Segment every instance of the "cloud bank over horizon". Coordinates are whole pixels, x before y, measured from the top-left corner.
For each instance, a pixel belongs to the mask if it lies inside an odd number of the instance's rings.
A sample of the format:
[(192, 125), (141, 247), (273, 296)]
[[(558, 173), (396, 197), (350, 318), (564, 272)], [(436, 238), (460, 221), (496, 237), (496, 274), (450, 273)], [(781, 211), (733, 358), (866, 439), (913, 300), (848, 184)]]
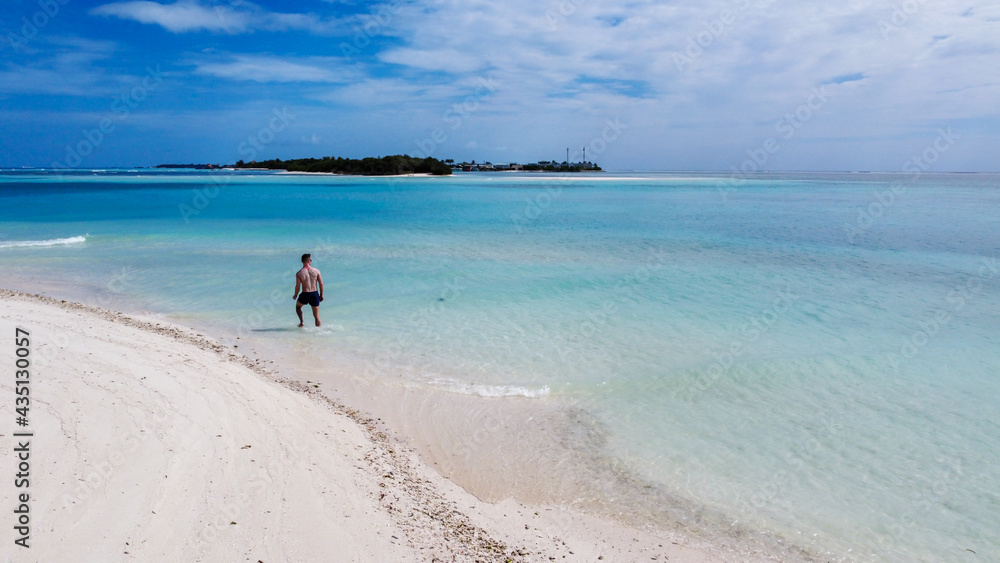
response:
[[(899, 170), (946, 133), (953, 142), (929, 168), (940, 171), (999, 171), (993, 150), (1000, 138), (1000, 80), (993, 71), (1000, 51), (1000, 7), (980, 0), (958, 6), (924, 1), (819, 3), (772, 0), (594, 2), (590, 0), (513, 1), (506, 3), (411, 0), (371, 4), (313, 1), (295, 6), (264, 2), (191, 0), (77, 3), (66, 0), (15, 1), (0, 19), (1, 166), (117, 166), (334, 155), (352, 157), (401, 153), (502, 162), (565, 158), (566, 146), (611, 169), (682, 170)], [(272, 125), (275, 113), (287, 116), (279, 131)]]

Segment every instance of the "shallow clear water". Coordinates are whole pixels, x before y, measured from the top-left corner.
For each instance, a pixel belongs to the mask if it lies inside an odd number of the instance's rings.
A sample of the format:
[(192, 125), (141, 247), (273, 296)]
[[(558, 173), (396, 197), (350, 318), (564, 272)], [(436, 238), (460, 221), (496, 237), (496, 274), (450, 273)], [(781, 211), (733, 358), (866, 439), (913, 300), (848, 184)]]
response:
[[(994, 402), (1000, 391), (1000, 177), (993, 175), (777, 175), (739, 182), (701, 175), (631, 174), (561, 178), (521, 174), (467, 175), (445, 178), (369, 178), (180, 172), (83, 171), (61, 175), (7, 170), (0, 175), (0, 281), (20, 289), (61, 288), (105, 307), (148, 310), (226, 327), (244, 336), (294, 346), (309, 338), (318, 357), (350, 356), (369, 379), (484, 396), (520, 396), (585, 410), (604, 440), (602, 447), (635, 475), (672, 497), (691, 500), (727, 524), (771, 532), (795, 544), (850, 560), (949, 560), (995, 556), (1000, 550), (1000, 414)], [(326, 282), (322, 331), (295, 331), (291, 295), (299, 256), (310, 251)]]

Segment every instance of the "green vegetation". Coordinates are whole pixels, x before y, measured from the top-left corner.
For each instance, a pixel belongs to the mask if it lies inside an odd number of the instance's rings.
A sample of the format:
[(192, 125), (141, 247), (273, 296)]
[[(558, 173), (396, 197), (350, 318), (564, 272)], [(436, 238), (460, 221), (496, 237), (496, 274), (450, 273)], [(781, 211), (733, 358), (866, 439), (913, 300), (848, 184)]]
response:
[(154, 168), (167, 168), (190, 169), (198, 169), (200, 170), (207, 169), (209, 170), (222, 168), (217, 164), (160, 164)]
[(588, 163), (570, 163), (566, 162), (558, 163), (554, 161), (543, 161), (536, 163), (532, 163), (523, 165), (523, 170), (528, 171), (566, 172), (597, 171), (603, 171), (596, 163), (586, 162)]
[(379, 158), (347, 159), (340, 157), (308, 158), (283, 161), (279, 159), (265, 161), (237, 162), (234, 168), (261, 168), (302, 172), (319, 172), (352, 175), (361, 175), (374, 176), (425, 173), (436, 175), (451, 175), (452, 167), (439, 160), (429, 157), (421, 159), (404, 155), (394, 155)]
[(468, 162), (457, 163), (449, 159), (444, 162), (451, 165), (453, 169), (469, 172), (519, 171), (542, 172), (603, 172), (603, 169), (594, 162), (570, 162), (542, 161), (535, 163), (519, 164), (515, 162), (499, 164), (494, 164), (489, 161), (477, 164), (475, 160)]

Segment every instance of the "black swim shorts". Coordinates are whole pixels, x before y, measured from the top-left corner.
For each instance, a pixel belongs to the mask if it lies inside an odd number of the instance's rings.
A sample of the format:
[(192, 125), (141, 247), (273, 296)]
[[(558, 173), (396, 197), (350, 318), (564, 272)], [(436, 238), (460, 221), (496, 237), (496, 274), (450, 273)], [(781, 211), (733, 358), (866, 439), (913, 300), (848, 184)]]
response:
[(304, 305), (309, 305), (313, 307), (318, 307), (320, 304), (319, 291), (314, 291), (312, 292), (301, 292), (297, 300), (298, 302)]

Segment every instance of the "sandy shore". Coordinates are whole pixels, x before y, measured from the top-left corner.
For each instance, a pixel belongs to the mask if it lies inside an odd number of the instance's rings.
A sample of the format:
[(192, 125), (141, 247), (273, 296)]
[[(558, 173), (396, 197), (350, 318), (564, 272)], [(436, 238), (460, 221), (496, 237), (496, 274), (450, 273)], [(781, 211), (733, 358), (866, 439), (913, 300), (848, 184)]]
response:
[[(509, 499), (498, 503), (481, 502), (424, 464), (377, 420), (325, 397), (309, 385), (285, 380), (268, 360), (252, 360), (194, 331), (153, 318), (136, 317), (54, 299), (0, 290), (0, 334), (8, 335), (1, 349), (9, 367), (14, 360), (16, 327), (30, 331), (30, 487), (17, 489), (10, 477), (17, 472), (13, 433), (25, 430), (14, 424), (14, 377), (0, 377), (0, 404), (9, 405), (0, 432), (4, 442), (0, 471), (6, 477), (0, 498), (6, 510), (3, 554), (12, 561), (564, 561), (714, 561), (732, 558), (555, 506), (528, 506)], [(15, 545), (15, 494), (30, 492), (30, 549)]]

